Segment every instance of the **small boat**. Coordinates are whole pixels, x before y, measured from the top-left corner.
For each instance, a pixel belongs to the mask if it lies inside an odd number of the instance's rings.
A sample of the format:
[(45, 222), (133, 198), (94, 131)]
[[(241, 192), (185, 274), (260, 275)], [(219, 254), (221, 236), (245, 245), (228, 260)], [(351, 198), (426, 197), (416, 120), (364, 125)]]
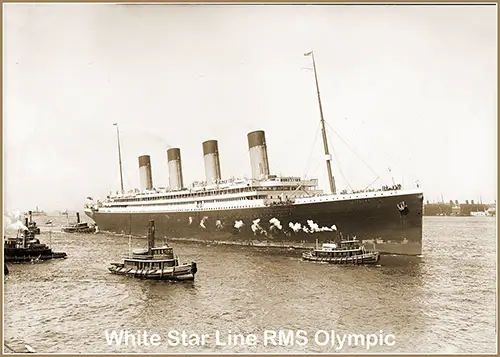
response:
[(174, 280), (178, 281), (193, 280), (197, 271), (197, 264), (193, 262), (186, 264), (180, 264), (178, 256), (174, 255), (172, 246), (164, 245), (160, 247), (155, 247), (155, 231), (154, 220), (150, 220), (148, 230), (148, 249), (138, 251), (134, 251), (130, 253), (124, 258), (122, 263), (112, 263), (108, 269), (112, 274), (126, 275), (137, 278), (161, 280)]
[(358, 240), (355, 237), (351, 240), (341, 240), (339, 246), (335, 243), (323, 243), (321, 247), (316, 246), (313, 250), (303, 253), (302, 258), (309, 261), (324, 262), (334, 264), (352, 264), (356, 265), (361, 264), (374, 264), (378, 263), (380, 256), (379, 252), (375, 251), (369, 251), (365, 250), (364, 246), (360, 245)]
[(480, 217), (485, 217), (489, 216), (489, 214), (487, 210), (482, 211), (476, 210), (478, 211), (471, 211), (470, 214), (471, 216)]
[(61, 227), (61, 231), (67, 233), (92, 233), (96, 232), (97, 229), (95, 225), (90, 225), (86, 222), (81, 222), (79, 212), (76, 212), (77, 218), (77, 222), (74, 224), (63, 226)]
[[(17, 237), (10, 238), (4, 237), (4, 262), (34, 262), (40, 260), (45, 260), (61, 258), (68, 258), (65, 252), (53, 252), (52, 249), (45, 244), (40, 243), (40, 241), (34, 237), (32, 233), (27, 230), (18, 233)], [(6, 266), (4, 266), (5, 271)]]
[(34, 216), (47, 216), (47, 213), (42, 210), (39, 210), (38, 206), (35, 207), (37, 208), (33, 211), (28, 211), (30, 215), (32, 214)]

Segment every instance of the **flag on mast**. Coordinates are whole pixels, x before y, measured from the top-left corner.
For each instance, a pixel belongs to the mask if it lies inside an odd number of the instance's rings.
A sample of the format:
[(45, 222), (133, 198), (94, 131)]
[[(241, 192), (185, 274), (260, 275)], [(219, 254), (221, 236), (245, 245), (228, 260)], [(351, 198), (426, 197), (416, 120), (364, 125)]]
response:
[(308, 56), (312, 54), (312, 51), (306, 53), (304, 53), (304, 56)]

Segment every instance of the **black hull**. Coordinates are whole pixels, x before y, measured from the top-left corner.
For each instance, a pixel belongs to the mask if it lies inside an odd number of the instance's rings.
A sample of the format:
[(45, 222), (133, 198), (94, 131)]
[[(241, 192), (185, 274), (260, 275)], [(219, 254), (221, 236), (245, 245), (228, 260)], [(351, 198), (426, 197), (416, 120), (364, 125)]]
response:
[(74, 228), (62, 227), (61, 230), (62, 232), (67, 233), (93, 233), (95, 232), (95, 228), (86, 228), (82, 229)]
[[(420, 255), (422, 250), (422, 224), (423, 196), (420, 192), (403, 195), (313, 203), (300, 205), (279, 205), (261, 208), (207, 211), (150, 213), (110, 213), (85, 211), (87, 215), (95, 221), (100, 230), (120, 234), (128, 234), (144, 236), (150, 219), (155, 220), (157, 236), (206, 242), (222, 242), (232, 244), (293, 247), (298, 248), (312, 248), (317, 240), (321, 242), (329, 241), (336, 237), (336, 232), (328, 231), (311, 232), (307, 220), (311, 220), (320, 227), (330, 227), (334, 224), (344, 236), (356, 236), (358, 240), (363, 241), (366, 247), (387, 254)], [(301, 229), (295, 232), (288, 224), (300, 223), (302, 227), (308, 227), (308, 233)], [(403, 200), (408, 207), (401, 212), (397, 205)], [(281, 223), (281, 229), (269, 221), (274, 218)], [(253, 222), (259, 218), (258, 226), (252, 231)], [(242, 221), (244, 225), (235, 229), (236, 221)]]
[(54, 252), (50, 249), (44, 249), (40, 250), (34, 249), (12, 248), (5, 248), (5, 262), (11, 262), (15, 263), (30, 262), (36, 260), (46, 260), (63, 258), (67, 258), (66, 253), (60, 252)]

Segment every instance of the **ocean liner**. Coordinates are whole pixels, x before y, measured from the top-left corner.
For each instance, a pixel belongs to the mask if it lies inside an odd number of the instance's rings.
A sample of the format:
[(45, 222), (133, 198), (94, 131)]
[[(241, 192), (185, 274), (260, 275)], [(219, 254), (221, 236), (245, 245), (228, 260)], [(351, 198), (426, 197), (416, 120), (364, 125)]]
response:
[(167, 149), (169, 188), (161, 189), (153, 187), (150, 155), (142, 155), (138, 159), (141, 188), (125, 192), (123, 186), (119, 129), (116, 122), (121, 185), (121, 190), (101, 201), (87, 197), (84, 212), (95, 221), (100, 230), (114, 233), (139, 235), (147, 229), (150, 220), (156, 221), (156, 235), (181, 240), (262, 246), (277, 246), (301, 248), (312, 248), (317, 240), (330, 241), (337, 231), (355, 237), (369, 248), (387, 254), (421, 255), (422, 246), (422, 227), (423, 193), (421, 189), (403, 189), (401, 185), (385, 186), (377, 190), (365, 190), (337, 193), (333, 176), (313, 52), (309, 52), (312, 58), (321, 118), (323, 143), (331, 193), (324, 193), (318, 187), (318, 179), (305, 179), (293, 176), (279, 176), (270, 174), (265, 135), (264, 131), (254, 131), (247, 134), (252, 178), (222, 180), (220, 166), (217, 140), (209, 140), (202, 143), (206, 181), (194, 183), (186, 187), (183, 181), (181, 156), (179, 147)]

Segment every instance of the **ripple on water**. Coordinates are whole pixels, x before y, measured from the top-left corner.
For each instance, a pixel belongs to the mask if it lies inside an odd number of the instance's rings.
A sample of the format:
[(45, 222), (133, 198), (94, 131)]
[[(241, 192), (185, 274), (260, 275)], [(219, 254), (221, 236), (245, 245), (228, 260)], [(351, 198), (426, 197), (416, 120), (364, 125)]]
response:
[[(195, 281), (187, 284), (143, 281), (112, 275), (107, 272), (107, 263), (117, 260), (128, 247), (128, 239), (101, 234), (84, 236), (80, 235), (52, 234), (52, 241), (57, 250), (68, 252), (69, 259), (26, 265), (13, 264), (4, 284), (5, 300), (5, 341), (23, 341), (43, 353), (62, 353), (81, 352), (94, 353), (135, 352), (139, 353), (234, 352), (246, 353), (263, 352), (276, 353), (367, 352), (362, 346), (345, 347), (339, 350), (334, 346), (318, 346), (311, 342), (316, 330), (334, 330), (338, 333), (393, 333), (396, 337), (396, 346), (377, 346), (368, 352), (462, 353), (473, 352), (495, 352), (496, 253), (495, 249), (496, 229), (494, 220), (450, 217), (425, 217), (424, 228), (424, 251), (422, 257), (384, 257), (380, 267), (345, 267), (301, 261), (296, 252), (275, 253), (240, 247), (172, 244), (184, 261), (198, 261), (200, 269)], [(106, 345), (104, 332), (111, 329), (146, 330), (166, 338), (168, 332), (173, 329), (212, 334), (217, 330), (224, 332), (254, 333), (261, 338), (265, 330), (280, 329), (307, 330), (310, 341), (306, 346), (218, 346), (159, 346), (119, 347)], [(132, 239), (133, 248), (144, 246), (145, 240)]]

